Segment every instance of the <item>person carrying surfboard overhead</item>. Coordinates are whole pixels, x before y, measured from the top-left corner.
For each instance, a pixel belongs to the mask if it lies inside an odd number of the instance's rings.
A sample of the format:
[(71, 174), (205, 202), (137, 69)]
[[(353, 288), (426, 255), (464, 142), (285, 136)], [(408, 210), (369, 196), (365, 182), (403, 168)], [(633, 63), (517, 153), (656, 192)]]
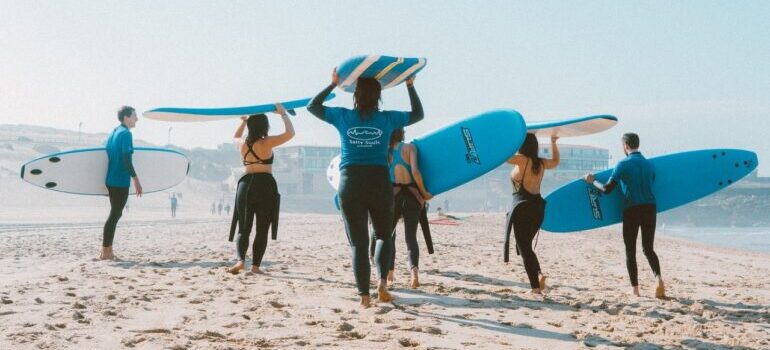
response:
[[(232, 241), (234, 232), (237, 227), (236, 251), (238, 262), (226, 271), (236, 274), (243, 270), (245, 265), (245, 256), (248, 249), (250, 233), (256, 216), (256, 232), (252, 248), (252, 273), (261, 273), (259, 268), (266, 249), (269, 229), (273, 226), (273, 239), (275, 239), (280, 196), (277, 189), (277, 185), (272, 173), (272, 166), (274, 159), (273, 149), (278, 146), (287, 142), (295, 136), (293, 125), (283, 106), (279, 102), (276, 106), (275, 113), (281, 116), (284, 126), (284, 132), (274, 136), (268, 136), (269, 124), (266, 114), (257, 114), (241, 117), (241, 122), (234, 135), (234, 143), (241, 156), (245, 174), (238, 180), (229, 241)], [(248, 133), (246, 137), (242, 138), (244, 130), (248, 126)]]
[(539, 157), (539, 147), (537, 138), (534, 134), (528, 133), (523, 144), (515, 155), (506, 162), (514, 166), (511, 172), (511, 179), (513, 187), (513, 202), (511, 211), (507, 213), (507, 217), (504, 248), (504, 262), (509, 262), (510, 233), (513, 228), (517, 252), (521, 255), (524, 265), (533, 293), (541, 294), (546, 286), (545, 282), (546, 277), (542, 272), (538, 259), (532, 247), (532, 242), (539, 230), (544, 218), (545, 202), (540, 193), (542, 181), (546, 170), (556, 168), (560, 161), (560, 155), (556, 142), (559, 137), (551, 136), (552, 159), (544, 159)]
[(369, 286), (371, 268), (368, 257), (369, 240), (367, 218), (371, 216), (376, 238), (375, 259), (379, 274), (378, 299), (383, 302), (391, 301), (386, 279), (390, 265), (391, 234), (393, 227), (394, 204), (393, 191), (389, 176), (388, 155), (389, 141), (393, 130), (415, 123), (423, 119), (424, 115), (421, 103), (414, 86), (414, 77), (409, 78), (406, 82), (412, 110), (408, 112), (400, 111), (381, 111), (379, 107), (382, 87), (375, 78), (358, 78), (354, 94), (354, 109), (323, 106), (323, 101), (339, 83), (339, 78), (336, 68), (332, 74), (332, 83), (313, 98), (307, 108), (314, 116), (334, 126), (340, 135), (341, 147), (339, 198), (346, 231), (352, 252), (353, 270), (362, 307), (370, 307)]
[(390, 266), (388, 280), (391, 284), (394, 278), (395, 258), (395, 243), (396, 233), (395, 229), (399, 220), (403, 215), (404, 223), (405, 238), (409, 255), (409, 264), (411, 276), (410, 287), (415, 288), (419, 287), (418, 269), (419, 265), (419, 252), (417, 240), (417, 228), (421, 214), (428, 200), (432, 199), (432, 194), (428, 192), (424, 185), (418, 162), (418, 149), (412, 144), (403, 142), (405, 133), (403, 128), (397, 128), (391, 135), (389, 150), (390, 178), (393, 187), (394, 203), (394, 211)]
[(638, 135), (634, 133), (625, 133), (622, 138), (624, 152), (627, 157), (619, 162), (615, 167), (607, 183), (603, 184), (595, 180), (594, 174), (590, 173), (584, 176), (584, 180), (595, 187), (604, 194), (609, 194), (619, 185), (624, 198), (623, 225), (623, 235), (626, 257), (626, 263), (632, 287), (632, 293), (636, 296), (640, 296), (638, 284), (636, 256), (636, 242), (639, 231), (641, 229), (643, 251), (657, 279), (657, 283), (655, 295), (658, 298), (665, 298), (665, 289), (658, 258), (653, 248), (656, 222), (656, 200), (652, 188), (656, 175), (654, 165), (639, 152), (640, 140)]
[(130, 186), (132, 179), (137, 197), (142, 197), (142, 186), (132, 164), (133, 140), (130, 129), (134, 128), (138, 120), (134, 107), (123, 106), (117, 111), (117, 116), (120, 123), (110, 134), (105, 143), (105, 147), (108, 158), (108, 168), (105, 180), (111, 209), (103, 230), (103, 242), (100, 256), (100, 260), (110, 260), (115, 259), (112, 247), (117, 224), (127, 203)]

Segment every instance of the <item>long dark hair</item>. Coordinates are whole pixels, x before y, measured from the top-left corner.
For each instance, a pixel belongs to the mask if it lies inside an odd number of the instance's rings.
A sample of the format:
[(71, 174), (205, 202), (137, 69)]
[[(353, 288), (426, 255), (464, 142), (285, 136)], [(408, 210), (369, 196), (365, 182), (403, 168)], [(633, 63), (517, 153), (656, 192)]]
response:
[(354, 107), (359, 111), (359, 115), (363, 118), (368, 119), (372, 113), (378, 110), (381, 97), (381, 85), (375, 78), (358, 78), (356, 88), (354, 94)]
[(246, 144), (251, 145), (257, 141), (263, 139), (267, 136), (269, 129), (269, 123), (266, 114), (256, 114), (249, 116), (247, 121), (248, 133), (246, 139)]
[(405, 133), (403, 126), (402, 128), (398, 128), (394, 130), (391, 134), (389, 146), (388, 151), (389, 159), (389, 163), (392, 162), (392, 155), (393, 149), (395, 145), (401, 142), (403, 142)]
[(533, 134), (527, 133), (525, 140), (523, 144), (520, 148), (518, 152), (528, 158), (532, 161), (532, 170), (535, 175), (539, 174), (543, 161), (538, 155), (539, 147), (537, 137)]

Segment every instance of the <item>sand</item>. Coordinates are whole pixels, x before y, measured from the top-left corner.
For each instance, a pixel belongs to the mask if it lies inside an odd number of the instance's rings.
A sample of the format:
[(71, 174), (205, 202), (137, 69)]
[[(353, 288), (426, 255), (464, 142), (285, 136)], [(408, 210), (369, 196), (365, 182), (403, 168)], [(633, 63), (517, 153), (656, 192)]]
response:
[(520, 258), (512, 251), (510, 264), (502, 263), (502, 228), (505, 214), (474, 215), (455, 226), (433, 225), (436, 254), (428, 256), (421, 237), (421, 288), (410, 290), (403, 231), (399, 227), (396, 275), (392, 303), (378, 303), (366, 310), (358, 306), (349, 250), (339, 216), (287, 214), (282, 217), (278, 240), (269, 242), (263, 265), (266, 274), (226, 274), (225, 269), (234, 262), (234, 244), (226, 241), (230, 221), (225, 217), (185, 215), (173, 221), (164, 215), (130, 217), (119, 224), (114, 249), (121, 261), (98, 261), (102, 222), (98, 220), (12, 224), (0, 223), (0, 349), (113, 349), (117, 348), (178, 349), (317, 348), (526, 349), (630, 348), (635, 349), (769, 349), (770, 341), (770, 255), (719, 248), (661, 236), (655, 240), (670, 298), (663, 300), (653, 298), (655, 281), (640, 248), (638, 255), (641, 297), (631, 297), (619, 227), (569, 235), (541, 233), (536, 250), (550, 285), (544, 296), (531, 295)]

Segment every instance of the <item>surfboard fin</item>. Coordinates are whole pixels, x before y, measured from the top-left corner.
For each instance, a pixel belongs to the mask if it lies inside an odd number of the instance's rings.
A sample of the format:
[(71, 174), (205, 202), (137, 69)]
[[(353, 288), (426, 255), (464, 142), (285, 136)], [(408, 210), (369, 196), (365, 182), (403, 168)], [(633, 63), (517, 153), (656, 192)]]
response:
[(296, 116), (296, 111), (293, 109), (289, 109), (288, 111), (287, 109), (287, 113), (291, 115), (292, 116)]

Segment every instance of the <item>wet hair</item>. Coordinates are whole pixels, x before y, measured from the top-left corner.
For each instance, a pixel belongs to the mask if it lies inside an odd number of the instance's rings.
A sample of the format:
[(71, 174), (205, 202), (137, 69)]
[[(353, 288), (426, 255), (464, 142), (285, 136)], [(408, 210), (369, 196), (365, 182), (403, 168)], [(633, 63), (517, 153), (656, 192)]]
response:
[(393, 161), (392, 160), (392, 154), (394, 146), (394, 145), (400, 142), (403, 142), (405, 133), (403, 126), (402, 128), (398, 128), (394, 130), (391, 134), (389, 146), (388, 150), (389, 162)]
[(542, 169), (543, 162), (538, 153), (539, 151), (539, 146), (537, 138), (534, 134), (527, 133), (525, 140), (518, 152), (528, 158), (532, 161), (532, 166), (531, 168), (534, 174), (539, 174), (541, 167)]
[(122, 123), (124, 119), (124, 118), (129, 117), (135, 112), (134, 108), (130, 106), (123, 106), (118, 109), (117, 114), (118, 120)]
[(375, 78), (359, 78), (357, 81), (356, 88), (354, 94), (354, 107), (359, 110), (359, 115), (364, 119), (368, 119), (372, 113), (378, 110), (381, 97), (381, 85)]
[(266, 114), (253, 114), (255, 115), (250, 115), (247, 121), (248, 133), (246, 139), (246, 143), (250, 145), (254, 144), (257, 141), (263, 139), (267, 136), (269, 129), (269, 123)]
[(627, 133), (622, 136), (622, 140), (624, 144), (629, 146), (629, 148), (634, 149), (638, 149), (640, 145), (640, 141), (639, 136), (635, 133)]

